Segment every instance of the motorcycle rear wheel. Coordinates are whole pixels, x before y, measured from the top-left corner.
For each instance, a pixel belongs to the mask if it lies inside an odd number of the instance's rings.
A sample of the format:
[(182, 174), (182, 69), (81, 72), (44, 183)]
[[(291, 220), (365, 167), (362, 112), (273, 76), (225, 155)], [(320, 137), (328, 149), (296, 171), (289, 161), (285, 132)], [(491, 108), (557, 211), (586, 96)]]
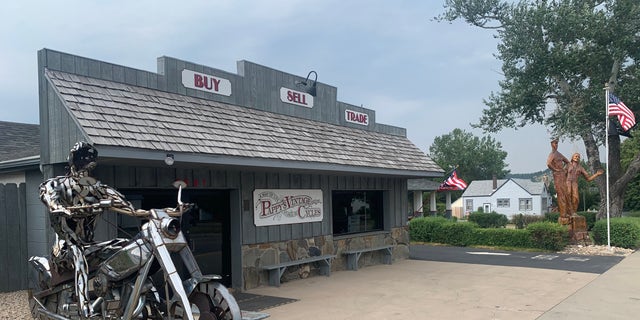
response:
[[(200, 320), (241, 320), (242, 318), (239, 307), (235, 299), (224, 286), (216, 282), (200, 284), (196, 290), (190, 294), (189, 299), (194, 315), (197, 314)], [(182, 308), (177, 304), (173, 313), (177, 316), (182, 315)]]

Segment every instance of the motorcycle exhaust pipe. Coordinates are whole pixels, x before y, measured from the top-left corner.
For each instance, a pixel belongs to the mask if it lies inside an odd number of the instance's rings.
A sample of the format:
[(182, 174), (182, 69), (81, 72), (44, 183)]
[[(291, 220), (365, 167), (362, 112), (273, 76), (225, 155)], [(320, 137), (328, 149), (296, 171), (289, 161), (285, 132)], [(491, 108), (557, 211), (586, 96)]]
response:
[[(53, 313), (47, 310), (38, 298), (34, 297), (30, 291), (30, 298), (34, 301), (36, 305), (31, 310), (35, 309), (36, 310), (38, 314), (44, 314), (48, 316), (49, 318), (59, 320), (70, 320), (55, 313)], [(32, 315), (33, 313), (35, 311), (32, 311)]]
[(91, 310), (98, 310), (98, 308), (99, 306), (101, 311), (102, 309), (102, 304), (104, 300), (104, 298), (102, 297), (98, 297), (91, 305)]
[(145, 297), (143, 296), (142, 295), (139, 299), (138, 304), (134, 310), (133, 312), (133, 316), (136, 317), (140, 314), (145, 307), (146, 301)]
[(39, 313), (42, 313), (46, 315), (51, 319), (60, 320), (69, 320), (69, 319), (59, 315), (47, 310), (42, 308), (38, 308)]

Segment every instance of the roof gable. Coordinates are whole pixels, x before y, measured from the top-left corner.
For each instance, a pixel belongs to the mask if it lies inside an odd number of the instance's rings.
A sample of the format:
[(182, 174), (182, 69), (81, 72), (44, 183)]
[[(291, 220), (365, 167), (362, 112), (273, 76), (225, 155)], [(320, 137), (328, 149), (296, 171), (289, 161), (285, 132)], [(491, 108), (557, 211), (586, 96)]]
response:
[(497, 179), (497, 187), (494, 191), (493, 184), (493, 180), (475, 180), (471, 182), (465, 191), (461, 196), (468, 197), (487, 197), (492, 195), (504, 186), (509, 183), (515, 184), (531, 195), (541, 195), (546, 192), (546, 188), (543, 182), (536, 182), (526, 179), (519, 179), (512, 178), (508, 179)]

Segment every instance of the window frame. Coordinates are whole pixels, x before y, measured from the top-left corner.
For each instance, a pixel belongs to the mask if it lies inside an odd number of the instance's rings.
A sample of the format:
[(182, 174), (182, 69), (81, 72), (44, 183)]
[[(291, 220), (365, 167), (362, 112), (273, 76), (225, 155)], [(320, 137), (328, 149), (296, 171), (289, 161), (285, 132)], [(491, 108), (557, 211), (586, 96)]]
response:
[(465, 211), (468, 212), (474, 212), (473, 203), (474, 202), (473, 199), (465, 199)]
[(499, 208), (509, 208), (510, 206), (510, 198), (497, 198), (496, 201), (496, 207)]
[(519, 198), (519, 211), (532, 211), (533, 209), (533, 198)]
[[(332, 190), (331, 197), (332, 234), (335, 236), (351, 235), (372, 232), (385, 231), (385, 198), (383, 190)], [(358, 205), (357, 201), (365, 203)], [(361, 209), (363, 213), (358, 213)]]

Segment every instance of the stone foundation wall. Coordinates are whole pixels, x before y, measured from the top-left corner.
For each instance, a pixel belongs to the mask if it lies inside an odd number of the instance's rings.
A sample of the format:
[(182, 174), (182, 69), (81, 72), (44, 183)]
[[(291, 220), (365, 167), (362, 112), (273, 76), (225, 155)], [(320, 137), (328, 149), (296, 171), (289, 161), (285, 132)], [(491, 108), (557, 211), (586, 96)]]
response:
[[(332, 263), (331, 272), (346, 270), (346, 257), (341, 254), (346, 250), (388, 245), (394, 245), (393, 260), (400, 260), (409, 258), (409, 234), (405, 228), (395, 228), (388, 232), (369, 233), (358, 235), (334, 237), (330, 235), (319, 236), (311, 238), (250, 245), (244, 245), (242, 249), (244, 290), (268, 285), (268, 272), (261, 270), (262, 266), (306, 258), (306, 257), (330, 254), (337, 255)], [(317, 263), (288, 267), (280, 280), (284, 282), (319, 274)], [(359, 261), (359, 267), (382, 264), (384, 255), (382, 251), (363, 253)]]

